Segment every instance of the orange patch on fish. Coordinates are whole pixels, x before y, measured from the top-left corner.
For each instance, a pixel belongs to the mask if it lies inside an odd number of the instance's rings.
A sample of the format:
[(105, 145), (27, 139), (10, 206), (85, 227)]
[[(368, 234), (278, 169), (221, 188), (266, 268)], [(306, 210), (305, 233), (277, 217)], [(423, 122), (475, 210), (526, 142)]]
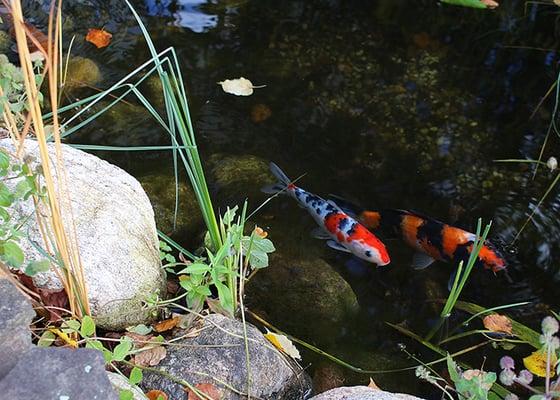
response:
[(342, 220), (348, 217), (345, 214), (341, 213), (332, 213), (334, 214), (329, 214), (326, 218), (324, 223), (326, 228), (330, 233), (335, 234), (339, 229), (338, 227), (341, 220)]
[(491, 269), (496, 272), (506, 267), (505, 262), (501, 257), (497, 255), (495, 251), (494, 251), (485, 245), (481, 249), (479, 253), (479, 257), (483, 262), (486, 269)]
[(360, 216), (360, 222), (364, 224), (367, 228), (373, 229), (377, 229), (379, 227), (380, 221), (380, 214), (379, 212), (371, 211), (364, 211)]
[(443, 225), (442, 236), (443, 251), (446, 256), (453, 259), (454, 254), (457, 249), (457, 246), (466, 242), (467, 238), (467, 233), (461, 229), (447, 225)]
[(423, 224), (424, 220), (421, 218), (414, 215), (403, 215), (401, 222), (401, 230), (403, 235), (403, 239), (410, 245), (415, 248), (420, 250), (422, 246), (420, 246), (418, 242), (417, 235), (419, 227)]

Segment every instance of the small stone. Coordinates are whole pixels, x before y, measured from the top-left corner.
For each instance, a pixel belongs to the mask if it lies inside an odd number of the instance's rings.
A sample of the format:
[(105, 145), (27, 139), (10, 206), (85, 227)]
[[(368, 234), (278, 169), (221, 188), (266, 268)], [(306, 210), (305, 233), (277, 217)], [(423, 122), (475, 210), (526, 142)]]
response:
[(422, 400), (422, 399), (411, 395), (398, 393), (392, 393), (381, 390), (372, 389), (366, 386), (354, 386), (352, 387), (341, 387), (333, 389), (313, 397), (308, 400)]

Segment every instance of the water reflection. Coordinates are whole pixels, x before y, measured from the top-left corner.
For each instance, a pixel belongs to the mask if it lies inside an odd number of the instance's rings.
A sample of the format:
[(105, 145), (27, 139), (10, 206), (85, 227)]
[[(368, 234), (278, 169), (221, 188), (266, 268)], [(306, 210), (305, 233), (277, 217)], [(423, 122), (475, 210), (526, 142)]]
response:
[(204, 5), (208, 4), (208, 0), (145, 0), (146, 7), (149, 15), (174, 18), (174, 25), (181, 27), (187, 28), (196, 33), (202, 33), (216, 27), (218, 23), (218, 16), (206, 13), (201, 9)]

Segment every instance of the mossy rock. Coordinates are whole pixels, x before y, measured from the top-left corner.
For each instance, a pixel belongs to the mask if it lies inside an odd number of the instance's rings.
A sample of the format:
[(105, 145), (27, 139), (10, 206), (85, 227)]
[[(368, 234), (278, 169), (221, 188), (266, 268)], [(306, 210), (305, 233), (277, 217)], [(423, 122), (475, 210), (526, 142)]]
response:
[(210, 172), (213, 184), (215, 185), (221, 198), (226, 201), (234, 200), (236, 202), (243, 201), (246, 197), (250, 200), (264, 200), (265, 196), (261, 191), (262, 186), (277, 182), (275, 177), (270, 173), (268, 162), (261, 158), (251, 155), (235, 155), (231, 156), (222, 154), (214, 154), (209, 158)]
[(251, 308), (265, 313), (272, 323), (276, 324), (282, 329), (297, 337), (310, 339), (323, 345), (329, 345), (342, 333), (344, 328), (357, 314), (359, 308), (356, 296), (349, 284), (328, 263), (321, 259), (291, 259), (278, 254), (272, 254), (269, 266), (258, 272), (249, 282), (247, 288), (247, 300)]
[(95, 86), (101, 79), (101, 73), (97, 64), (92, 59), (77, 56), (70, 59), (68, 66), (67, 75), (65, 85), (68, 88), (75, 88), (87, 86)]
[(179, 206), (175, 231), (173, 224), (175, 205), (175, 183), (173, 175), (161, 175), (153, 174), (144, 176), (139, 178), (141, 184), (148, 195), (152, 204), (158, 229), (165, 233), (179, 232), (193, 234), (197, 232), (203, 225), (203, 220), (194, 194), (191, 188), (187, 182), (179, 180)]

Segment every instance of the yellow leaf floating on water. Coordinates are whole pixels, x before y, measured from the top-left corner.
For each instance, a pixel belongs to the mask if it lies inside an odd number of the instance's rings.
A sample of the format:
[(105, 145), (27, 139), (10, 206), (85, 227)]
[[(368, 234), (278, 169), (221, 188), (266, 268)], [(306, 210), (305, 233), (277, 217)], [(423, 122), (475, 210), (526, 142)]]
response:
[(221, 85), (224, 92), (238, 96), (249, 96), (253, 94), (253, 89), (265, 87), (267, 85), (254, 86), (251, 81), (243, 77), (236, 79), (227, 79), (217, 83)]
[(301, 360), (300, 354), (297, 348), (293, 344), (286, 336), (277, 334), (268, 331), (264, 336), (268, 340), (278, 349), (284, 353), (292, 358), (297, 360)]
[[(547, 369), (547, 355), (546, 350), (542, 349), (534, 352), (529, 356), (523, 359), (524, 366), (532, 373), (540, 377), (546, 377)], [(553, 351), (551, 355), (549, 375), (552, 378), (555, 374), (555, 370), (554, 366), (556, 366), (557, 358)]]

